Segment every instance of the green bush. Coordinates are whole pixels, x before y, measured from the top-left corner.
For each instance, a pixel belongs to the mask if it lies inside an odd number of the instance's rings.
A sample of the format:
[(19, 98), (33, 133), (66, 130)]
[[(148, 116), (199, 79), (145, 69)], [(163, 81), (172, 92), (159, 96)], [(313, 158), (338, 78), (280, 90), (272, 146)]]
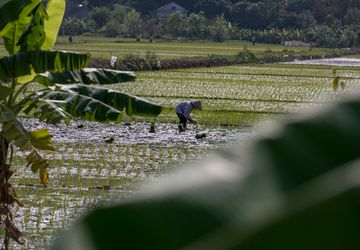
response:
[(246, 49), (244, 49), (244, 50), (238, 53), (237, 56), (237, 60), (241, 61), (239, 62), (250, 63), (256, 63), (258, 59), (257, 58), (255, 54)]

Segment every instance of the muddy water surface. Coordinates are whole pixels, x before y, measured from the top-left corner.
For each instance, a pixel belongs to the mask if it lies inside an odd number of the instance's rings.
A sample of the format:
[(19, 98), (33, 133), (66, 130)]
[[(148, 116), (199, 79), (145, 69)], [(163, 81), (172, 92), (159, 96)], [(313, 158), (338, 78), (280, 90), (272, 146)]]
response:
[[(55, 143), (110, 143), (124, 145), (156, 145), (160, 146), (191, 145), (212, 149), (227, 144), (236, 142), (248, 137), (253, 133), (247, 128), (234, 128), (230, 129), (222, 127), (210, 128), (199, 125), (188, 124), (188, 129), (184, 132), (179, 132), (176, 124), (170, 123), (156, 123), (155, 133), (150, 133), (150, 123), (140, 122), (128, 122), (114, 125), (110, 124), (106, 125), (93, 122), (74, 121), (68, 126), (64, 124), (60, 124), (56, 126), (51, 126), (33, 119), (23, 119), (26, 127), (33, 130), (45, 128), (49, 130)], [(205, 133), (207, 136), (200, 140), (195, 138), (197, 133)]]
[(318, 65), (337, 66), (349, 66), (360, 67), (360, 58), (332, 58), (330, 59), (318, 59), (299, 61), (295, 61), (290, 63), (290, 64), (294, 64), (313, 65)]
[[(215, 149), (233, 144), (251, 137), (253, 133), (249, 128), (242, 128), (208, 127), (189, 124), (188, 130), (180, 133), (176, 123), (156, 123), (155, 133), (149, 133), (151, 123), (139, 122), (130, 122), (118, 124), (102, 124), (90, 122), (74, 121), (68, 126), (64, 124), (53, 126), (40, 122), (34, 119), (22, 119), (25, 127), (31, 130), (42, 129), (49, 129), (57, 152), (43, 154), (50, 162), (49, 170), (50, 178), (49, 186), (45, 187), (40, 185), (37, 175), (32, 173), (30, 169), (24, 167), (26, 154), (17, 151), (14, 160), (16, 174), (14, 175), (15, 186), (21, 201), (26, 205), (15, 212), (15, 220), (25, 236), (25, 243), (22, 247), (15, 243), (11, 249), (45, 249), (49, 245), (78, 218), (89, 209), (133, 196), (140, 189), (138, 184), (146, 180), (157, 180), (173, 169), (181, 167), (185, 162), (197, 160)], [(206, 137), (199, 139), (195, 139), (198, 133), (205, 133)]]

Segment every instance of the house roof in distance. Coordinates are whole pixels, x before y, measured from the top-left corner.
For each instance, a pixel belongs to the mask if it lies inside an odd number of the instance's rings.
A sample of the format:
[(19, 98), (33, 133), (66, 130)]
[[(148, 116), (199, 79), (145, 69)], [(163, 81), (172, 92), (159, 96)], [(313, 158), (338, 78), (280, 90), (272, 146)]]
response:
[(160, 11), (165, 10), (172, 6), (175, 6), (177, 10), (186, 11), (187, 13), (187, 9), (184, 8), (178, 4), (174, 2), (170, 2), (158, 8), (156, 11)]

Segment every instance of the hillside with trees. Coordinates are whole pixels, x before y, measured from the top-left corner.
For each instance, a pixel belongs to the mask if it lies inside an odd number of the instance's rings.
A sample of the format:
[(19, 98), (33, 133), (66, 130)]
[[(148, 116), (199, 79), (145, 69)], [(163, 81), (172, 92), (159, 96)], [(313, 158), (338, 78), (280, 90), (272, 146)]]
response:
[(246, 1), (222, 0), (179, 0), (175, 2), (188, 10), (189, 14), (185, 16), (175, 13), (160, 22), (155, 15), (155, 10), (170, 1), (164, 0), (113, 0), (105, 2), (98, 0), (88, 0), (84, 1), (72, 1), (85, 7), (90, 11), (87, 18), (68, 18), (63, 26), (62, 33), (67, 34), (92, 33), (96, 31), (108, 36), (115, 36), (145, 38), (160, 38), (210, 39), (216, 41), (223, 41), (229, 39), (254, 40), (258, 42), (275, 43), (280, 43), (287, 40), (299, 40), (319, 46), (330, 47), (345, 47), (358, 46), (360, 42), (360, 0), (250, 0)]

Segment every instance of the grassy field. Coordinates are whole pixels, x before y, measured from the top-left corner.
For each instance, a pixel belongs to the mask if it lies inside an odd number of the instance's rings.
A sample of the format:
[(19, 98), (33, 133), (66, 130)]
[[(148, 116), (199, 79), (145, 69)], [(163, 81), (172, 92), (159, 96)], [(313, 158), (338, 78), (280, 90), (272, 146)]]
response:
[[(177, 120), (172, 108), (179, 101), (185, 99), (200, 99), (203, 103), (204, 111), (195, 112), (194, 116), (202, 130), (221, 131), (220, 135), (225, 139), (235, 130), (239, 135), (261, 121), (270, 118), (281, 118), (290, 114), (295, 115), (299, 112), (313, 109), (338, 98), (347, 92), (355, 91), (360, 86), (360, 69), (348, 67), (344, 68), (336, 67), (337, 73), (346, 84), (345, 90), (341, 93), (334, 93), (331, 86), (332, 80), (332, 68), (319, 66), (277, 65), (251, 65), (211, 68), (203, 68), (139, 73), (136, 82), (110, 86), (109, 88), (134, 94), (162, 104), (166, 107), (157, 120), (173, 130), (165, 131), (159, 125), (157, 134), (146, 141), (140, 138), (139, 132), (130, 128), (125, 132), (133, 139), (132, 143), (116, 142), (112, 144), (100, 143), (93, 143), (89, 140), (80, 140), (76, 142), (57, 142), (58, 153), (48, 155), (50, 162), (50, 185), (45, 188), (39, 185), (38, 178), (28, 169), (24, 169), (25, 162), (22, 154), (18, 152), (14, 159), (16, 170), (15, 180), (18, 193), (25, 206), (16, 213), (24, 215), (23, 220), (18, 222), (27, 239), (22, 249), (42, 249), (58, 235), (60, 231), (65, 229), (77, 218), (88, 209), (108, 202), (114, 199), (122, 199), (131, 195), (138, 190), (132, 185), (150, 178), (156, 180), (174, 168), (174, 164), (178, 165), (188, 160), (196, 160), (211, 150), (223, 145), (209, 136), (204, 143), (184, 140), (177, 143), (174, 139), (181, 136), (176, 134)], [(151, 138), (172, 132), (173, 138), (159, 143), (152, 143)], [(145, 122), (151, 122), (147, 119), (136, 119)], [(134, 125), (138, 123), (130, 119)], [(66, 136), (66, 130), (61, 132)], [(18, 245), (13, 249), (19, 249)]]
[[(122, 58), (128, 54), (132, 54), (144, 57), (148, 51), (155, 53), (162, 59), (184, 57), (204, 56), (213, 55), (235, 55), (245, 48), (247, 48), (256, 54), (262, 53), (266, 51), (279, 52), (286, 50), (297, 52), (309, 53), (319, 55), (324, 54), (329, 49), (313, 48), (310, 52), (308, 47), (287, 47), (279, 45), (258, 44), (254, 46), (247, 42), (233, 41), (222, 43), (218, 43), (206, 41), (202, 42), (186, 41), (155, 41), (151, 43), (147, 40), (143, 40), (139, 42), (133, 39), (110, 38), (90, 36), (73, 36), (73, 43), (68, 43), (68, 36), (60, 36), (54, 49), (72, 51), (91, 52), (93, 58), (109, 58), (113, 55)], [(6, 53), (4, 47), (0, 43), (0, 56), (4, 56)]]

